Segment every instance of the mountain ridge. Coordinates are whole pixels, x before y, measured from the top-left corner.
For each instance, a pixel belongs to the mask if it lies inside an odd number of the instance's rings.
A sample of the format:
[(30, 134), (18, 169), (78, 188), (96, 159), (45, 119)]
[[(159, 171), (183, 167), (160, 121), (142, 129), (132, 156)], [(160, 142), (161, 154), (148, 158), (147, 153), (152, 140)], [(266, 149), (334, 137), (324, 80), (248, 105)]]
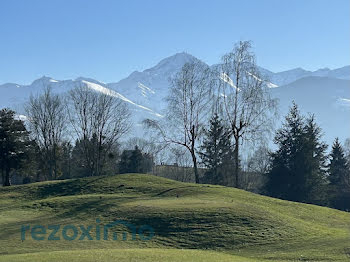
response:
[[(141, 72), (135, 71), (125, 78), (113, 83), (107, 83), (86, 77), (79, 77), (75, 79), (58, 80), (52, 77), (44, 76), (35, 80), (30, 85), (19, 85), (15, 83), (7, 83), (0, 86), (0, 107), (11, 107), (23, 115), (23, 105), (31, 95), (40, 93), (44, 87), (49, 86), (57, 93), (65, 93), (80, 84), (98, 92), (106, 93), (124, 101), (129, 104), (133, 112), (133, 120), (137, 125), (146, 117), (157, 118), (161, 117), (166, 107), (165, 99), (168, 95), (170, 85), (168, 80), (187, 62), (196, 61), (203, 62), (190, 54), (183, 52), (163, 59), (154, 66)], [(336, 69), (322, 68), (315, 71), (308, 71), (301, 68), (297, 68), (277, 73), (272, 72), (260, 67), (261, 74), (268, 78), (272, 82), (271, 94), (280, 100), (280, 111), (283, 116), (293, 100), (300, 104), (301, 108), (316, 114), (323, 124), (323, 128), (329, 133), (328, 144), (335, 136), (335, 131), (330, 129), (326, 122), (332, 122), (332, 126), (342, 130), (341, 139), (346, 139), (346, 132), (350, 133), (350, 122), (346, 115), (350, 109), (350, 65)], [(322, 86), (322, 93), (317, 87)], [(340, 122), (333, 122), (336, 118)], [(340, 115), (335, 118), (331, 115)], [(349, 125), (344, 128), (344, 123)]]
[[(318, 69), (314, 71), (306, 70), (301, 67), (294, 68), (277, 72), (274, 72), (268, 69), (258, 66), (264, 76), (278, 75), (278, 76), (296, 73), (305, 76), (319, 76), (337, 78), (342, 79), (346, 79), (350, 80), (350, 65), (345, 65), (345, 66), (333, 69), (327, 67)], [(132, 76), (138, 75), (144, 73), (148, 74), (153, 71), (163, 67), (170, 61), (173, 65), (176, 60), (178, 64), (177, 68), (179, 68), (186, 62), (195, 61), (199, 61), (204, 62), (198, 58), (186, 52), (180, 52), (162, 59), (155, 65), (142, 71), (134, 71), (126, 77), (116, 81), (117, 82), (111, 82), (105, 83), (101, 81), (94, 79), (88, 77), (80, 76), (74, 79), (65, 79), (60, 81), (85, 79), (89, 79), (91, 83), (93, 79), (93, 81), (97, 81), (100, 83), (108, 85), (113, 85), (118, 83)], [(0, 87), (8, 85), (27, 86), (31, 85), (37, 80), (45, 78), (55, 80), (54, 78), (43, 75), (42, 77), (33, 80), (31, 84), (19, 84), (11, 82), (0, 83)], [(278, 85), (284, 85), (288, 84), (287, 82), (283, 82)], [(212, 67), (218, 64), (208, 65)], [(269, 80), (273, 82), (273, 78)], [(302, 77), (298, 77), (296, 80)]]

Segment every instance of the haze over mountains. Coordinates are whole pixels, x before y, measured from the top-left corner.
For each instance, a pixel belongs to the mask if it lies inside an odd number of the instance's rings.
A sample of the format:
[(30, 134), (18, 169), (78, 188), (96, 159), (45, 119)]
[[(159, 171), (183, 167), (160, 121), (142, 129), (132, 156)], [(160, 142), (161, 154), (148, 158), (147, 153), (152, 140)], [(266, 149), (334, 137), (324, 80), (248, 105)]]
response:
[[(59, 80), (48, 77), (43, 77), (34, 81), (29, 85), (21, 85), (10, 83), (0, 85), (0, 107), (11, 107), (23, 115), (23, 104), (27, 101), (31, 94), (38, 94), (47, 86), (52, 87), (53, 91), (59, 93), (64, 93), (79, 85), (84, 85), (99, 92), (107, 93), (130, 104), (136, 125), (145, 117), (151, 117), (160, 118), (166, 106), (165, 98), (168, 94), (169, 86), (168, 80), (186, 63), (198, 59), (188, 53), (179, 53), (162, 60), (155, 66), (141, 72), (135, 71), (126, 78), (114, 83), (104, 83), (94, 79), (80, 77), (74, 80)], [(263, 68), (260, 68), (262, 74), (269, 79), (272, 95), (280, 100), (279, 107), (281, 116), (285, 115), (293, 100), (299, 105), (303, 113), (314, 113), (324, 132), (326, 142), (330, 143), (337, 135), (343, 142), (350, 134), (350, 65), (333, 70), (325, 68), (314, 71), (308, 71), (301, 68), (292, 69), (287, 71), (275, 73)]]

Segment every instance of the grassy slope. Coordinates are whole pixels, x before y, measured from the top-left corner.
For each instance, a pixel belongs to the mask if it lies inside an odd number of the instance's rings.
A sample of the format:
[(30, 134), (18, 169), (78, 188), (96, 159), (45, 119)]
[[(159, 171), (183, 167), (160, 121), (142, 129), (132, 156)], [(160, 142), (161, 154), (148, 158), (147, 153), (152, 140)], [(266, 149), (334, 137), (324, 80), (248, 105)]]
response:
[[(240, 190), (217, 186), (199, 185), (183, 183), (143, 174), (131, 174), (108, 177), (101, 177), (39, 183), (0, 189), (0, 261), (68, 261), (67, 256), (72, 261), (293, 261), (348, 261), (350, 250), (350, 214), (332, 209), (280, 200), (257, 195)], [(114, 240), (34, 241), (28, 235), (25, 241), (21, 241), (20, 225), (50, 225), (55, 224), (96, 225), (96, 218), (101, 219), (101, 226), (116, 220), (124, 220), (137, 225), (147, 224), (153, 227), (157, 235), (150, 241), (132, 240)], [(211, 250), (210, 252), (189, 249)]]

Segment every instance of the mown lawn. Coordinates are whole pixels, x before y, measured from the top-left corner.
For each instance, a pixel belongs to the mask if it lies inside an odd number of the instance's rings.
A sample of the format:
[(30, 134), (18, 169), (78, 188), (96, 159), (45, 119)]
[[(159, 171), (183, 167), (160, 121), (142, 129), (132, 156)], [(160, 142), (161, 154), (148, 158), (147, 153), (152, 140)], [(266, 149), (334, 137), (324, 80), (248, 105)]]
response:
[[(350, 214), (332, 209), (270, 198), (235, 189), (218, 186), (183, 183), (143, 174), (129, 174), (123, 175), (56, 181), (0, 188), (0, 261), (350, 261)], [(23, 241), (21, 237), (21, 225), (33, 226), (38, 225), (46, 227), (50, 225), (75, 225), (79, 232), (78, 237), (82, 233), (79, 226), (87, 227), (91, 225), (90, 233), (93, 239), (76, 240), (69, 241), (64, 239), (56, 240), (36, 240), (27, 232)], [(119, 239), (96, 240), (96, 225), (102, 226), (117, 220), (121, 220), (137, 227), (148, 225), (154, 229), (155, 235), (151, 240), (131, 239), (131, 231), (122, 225), (114, 229)], [(122, 232), (129, 231), (127, 240), (122, 240)]]
[(31, 261), (42, 262), (60, 261), (81, 262), (105, 262), (116, 261), (120, 262), (139, 261), (151, 262), (158, 261), (167, 261), (182, 262), (186, 261), (215, 262), (253, 262), (258, 260), (245, 258), (217, 252), (194, 250), (164, 249), (100, 249), (98, 250), (85, 250), (65, 251), (45, 252), (17, 255), (7, 255), (0, 257), (0, 261), (33, 262)]

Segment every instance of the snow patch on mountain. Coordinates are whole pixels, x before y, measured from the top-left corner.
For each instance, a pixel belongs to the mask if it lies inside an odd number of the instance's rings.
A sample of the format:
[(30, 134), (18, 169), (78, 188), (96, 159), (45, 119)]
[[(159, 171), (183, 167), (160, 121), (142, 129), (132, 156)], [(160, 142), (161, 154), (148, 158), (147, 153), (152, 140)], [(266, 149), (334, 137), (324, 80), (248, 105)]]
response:
[(337, 101), (340, 106), (346, 107), (350, 107), (350, 99), (344, 98), (338, 98), (338, 99)]
[(148, 93), (155, 94), (155, 91), (154, 91), (150, 88), (139, 82), (138, 85), (138, 86), (141, 90), (142, 95), (145, 97), (147, 97), (147, 95)]
[(221, 73), (220, 75), (220, 79), (225, 82), (227, 83), (232, 87), (238, 91), (240, 91), (240, 89), (235, 85), (234, 84), (233, 80), (225, 73)]
[(89, 82), (85, 80), (82, 80), (82, 83), (86, 84), (87, 87), (98, 92), (100, 92), (109, 96), (111, 96), (122, 100), (126, 102), (139, 108), (149, 112), (154, 115), (158, 117), (162, 117), (163, 116), (146, 107), (135, 103), (129, 99), (115, 91), (107, 88), (95, 83)]

